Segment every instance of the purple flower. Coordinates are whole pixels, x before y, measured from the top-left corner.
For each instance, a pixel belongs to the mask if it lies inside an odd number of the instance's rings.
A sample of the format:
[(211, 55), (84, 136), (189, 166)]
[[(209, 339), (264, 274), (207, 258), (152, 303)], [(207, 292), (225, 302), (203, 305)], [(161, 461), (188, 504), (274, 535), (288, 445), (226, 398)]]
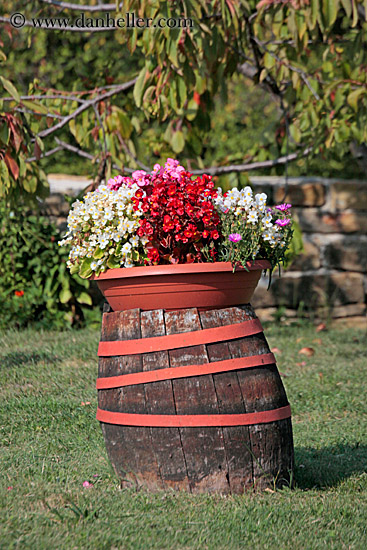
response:
[(275, 221), (275, 224), (280, 226), (283, 227), (288, 225), (291, 221), (292, 220), (285, 218), (287, 219), (279, 219)]
[(287, 203), (283, 203), (283, 204), (275, 206), (275, 208), (281, 211), (285, 211), (291, 208), (292, 206), (291, 204)]
[(233, 233), (229, 235), (228, 239), (232, 242), (236, 243), (242, 240), (242, 236), (240, 234), (236, 233)]

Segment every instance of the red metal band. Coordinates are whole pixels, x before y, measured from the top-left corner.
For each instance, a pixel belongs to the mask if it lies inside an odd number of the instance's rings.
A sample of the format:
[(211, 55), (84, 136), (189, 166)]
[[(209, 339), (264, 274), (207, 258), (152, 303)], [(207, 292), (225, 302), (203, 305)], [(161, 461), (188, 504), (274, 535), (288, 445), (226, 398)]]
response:
[(106, 411), (98, 408), (96, 418), (101, 422), (118, 425), (148, 427), (178, 427), (176, 428), (195, 427), (246, 426), (250, 425), (268, 423), (292, 417), (291, 412), (290, 405), (287, 406), (267, 411), (239, 414), (198, 415), (161, 415), (139, 414), (123, 413)]
[(99, 343), (98, 356), (109, 356), (130, 355), (176, 349), (179, 348), (230, 340), (259, 333), (263, 330), (261, 323), (258, 319), (254, 319), (240, 323), (223, 326), (195, 331), (155, 337), (118, 341), (103, 341)]
[(198, 365), (191, 365), (172, 368), (166, 368), (155, 370), (128, 374), (97, 379), (96, 389), (101, 390), (160, 381), (197, 376), (212, 374), (261, 366), (276, 363), (273, 353), (254, 356), (237, 358)]

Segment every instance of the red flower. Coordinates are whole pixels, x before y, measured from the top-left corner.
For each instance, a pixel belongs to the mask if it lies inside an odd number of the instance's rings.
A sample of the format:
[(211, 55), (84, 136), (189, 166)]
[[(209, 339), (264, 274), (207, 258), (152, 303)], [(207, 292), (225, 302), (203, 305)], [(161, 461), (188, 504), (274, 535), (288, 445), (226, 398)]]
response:
[(181, 171), (179, 177), (163, 177), (159, 174), (152, 176), (150, 183), (144, 187), (144, 196), (135, 194), (134, 202), (144, 213), (144, 218), (139, 220), (140, 226), (137, 232), (140, 237), (148, 237), (149, 241), (145, 264), (151, 265), (158, 264), (198, 262), (206, 261), (207, 246), (215, 250), (211, 255), (215, 260), (216, 248), (216, 240), (220, 238), (220, 233), (216, 228), (220, 222), (219, 216), (211, 199), (215, 197), (217, 192), (210, 176), (201, 176), (192, 181), (192, 173)]
[(19, 297), (22, 297), (24, 295), (24, 291), (22, 290), (18, 291), (18, 290), (14, 292), (15, 295)]

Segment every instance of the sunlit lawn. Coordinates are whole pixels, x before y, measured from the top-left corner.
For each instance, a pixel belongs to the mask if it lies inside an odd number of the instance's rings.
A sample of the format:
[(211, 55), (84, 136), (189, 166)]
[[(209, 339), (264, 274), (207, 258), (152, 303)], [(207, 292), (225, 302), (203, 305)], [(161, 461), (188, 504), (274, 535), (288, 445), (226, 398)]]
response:
[[(269, 324), (265, 330), (271, 346), (279, 348), (278, 363), (292, 408), (296, 461), (296, 488), (239, 497), (197, 496), (171, 493), (152, 495), (143, 491), (121, 490), (107, 458), (100, 428), (95, 418), (98, 331), (42, 332), (31, 331), (8, 332), (0, 334), (0, 548), (65, 549), (235, 549), (239, 548), (274, 549), (367, 549), (367, 409), (366, 396), (367, 354), (366, 333), (356, 330), (333, 330), (317, 333), (313, 325), (284, 326)], [(302, 347), (312, 347), (316, 352), (310, 357), (298, 353)], [(83, 487), (85, 481), (93, 485), (92, 489)]]

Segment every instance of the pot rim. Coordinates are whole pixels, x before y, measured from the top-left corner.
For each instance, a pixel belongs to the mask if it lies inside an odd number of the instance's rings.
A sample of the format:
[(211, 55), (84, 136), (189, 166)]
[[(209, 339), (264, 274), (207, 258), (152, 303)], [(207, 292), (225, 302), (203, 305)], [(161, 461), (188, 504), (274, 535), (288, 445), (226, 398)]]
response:
[[(93, 274), (90, 279), (97, 281), (122, 278), (148, 276), (171, 275), (202, 273), (230, 272), (234, 270), (231, 262), (205, 262), (199, 263), (174, 264), (151, 266), (141, 266), (130, 268), (119, 268), (109, 269), (97, 276)], [(268, 260), (256, 260), (253, 262), (247, 262), (246, 265), (249, 271), (270, 269), (271, 265)], [(241, 272), (247, 272), (242, 266), (238, 266), (234, 271)]]

